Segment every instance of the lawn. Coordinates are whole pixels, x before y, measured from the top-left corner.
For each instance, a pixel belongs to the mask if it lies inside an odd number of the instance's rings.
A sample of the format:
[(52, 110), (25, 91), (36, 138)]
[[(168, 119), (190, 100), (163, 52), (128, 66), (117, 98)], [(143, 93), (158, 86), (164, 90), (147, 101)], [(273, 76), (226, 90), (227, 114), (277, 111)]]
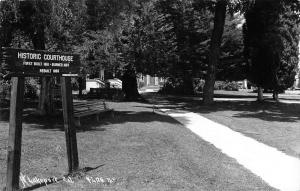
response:
[[(233, 159), (223, 154), (217, 149), (201, 139), (185, 128), (179, 123), (170, 117), (160, 112), (153, 113), (152, 104), (132, 102), (109, 102), (108, 105), (115, 110), (115, 118), (104, 117), (99, 124), (92, 118), (85, 120), (82, 127), (77, 130), (77, 136), (80, 166), (81, 170), (76, 176), (62, 179), (67, 171), (67, 165), (65, 143), (65, 137), (63, 129), (61, 116), (41, 118), (32, 114), (32, 108), (26, 109), (24, 113), (21, 172), (23, 177), (27, 178), (25, 183), (29, 190), (78, 190), (209, 190), (273, 190), (260, 179), (240, 165)], [(7, 109), (2, 108), (0, 126), (0, 172), (1, 176), (0, 183), (1, 188), (5, 186), (6, 159), (6, 143), (8, 134)], [(55, 183), (46, 186), (30, 183), (29, 178), (32, 182), (35, 178), (51, 178)], [(22, 180), (19, 186), (24, 187)], [(32, 103), (27, 105), (32, 107)]]
[(163, 108), (168, 108), (172, 109), (190, 111), (198, 113), (207, 118), (224, 125), (247, 136), (251, 137), (270, 146), (274, 147), (292, 156), (300, 158), (300, 107), (300, 95), (280, 94), (280, 102), (277, 103), (271, 100), (271, 94), (266, 94), (266, 101), (262, 103), (256, 102), (256, 93), (239, 92), (217, 91), (216, 94), (216, 100), (214, 104), (209, 106), (204, 106), (199, 97), (186, 97), (182, 98), (177, 96), (164, 96), (154, 95), (156, 99), (152, 99), (156, 104)]

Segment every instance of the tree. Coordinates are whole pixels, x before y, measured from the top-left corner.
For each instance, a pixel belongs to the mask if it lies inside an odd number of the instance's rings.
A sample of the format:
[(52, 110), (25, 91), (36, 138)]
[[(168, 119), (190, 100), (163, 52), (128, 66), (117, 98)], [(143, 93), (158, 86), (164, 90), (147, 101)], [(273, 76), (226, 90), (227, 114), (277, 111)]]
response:
[[(46, 50), (46, 38), (45, 31), (50, 22), (50, 5), (48, 1), (23, 1), (19, 6), (19, 12), (18, 10), (19, 15), (18, 28), (24, 31), (30, 38), (32, 40), (33, 48), (37, 50)], [(51, 90), (51, 77), (41, 77), (41, 84), (38, 111), (43, 115), (49, 114), (53, 113), (54, 109), (54, 104), (52, 103), (53, 99), (52, 96), (53, 94)]]
[(13, 2), (9, 1), (1, 1), (0, 4), (0, 17), (1, 21), (0, 26), (0, 46), (3, 47), (8, 47), (10, 44), (13, 38), (13, 34), (16, 28), (17, 17), (16, 14), (16, 6)]
[(211, 24), (213, 19), (213, 15), (204, 1), (197, 1), (187, 0), (183, 1), (171, 0), (164, 0), (156, 2), (156, 8), (159, 15), (158, 22), (160, 26), (159, 29), (162, 33), (164, 41), (167, 42), (169, 49), (164, 56), (169, 61), (165, 65), (167, 69), (165, 70), (170, 82), (172, 83), (176, 81), (175, 86), (176, 92), (183, 94), (190, 95), (194, 93), (193, 82), (194, 78), (203, 78), (204, 72), (203, 72), (207, 67), (209, 40), (210, 42)]
[(216, 3), (215, 7), (214, 26), (211, 39), (209, 58), (209, 63), (207, 73), (206, 75), (204, 88), (203, 95), (203, 103), (206, 104), (210, 104), (213, 102), (214, 86), (215, 80), (216, 68), (219, 62), (220, 52), (220, 48), (225, 21), (227, 1), (225, 0), (218, 0)]
[(189, 94), (193, 93), (192, 83), (193, 67), (195, 64), (196, 51), (198, 47), (194, 47), (198, 41), (195, 20), (195, 12), (192, 6), (192, 1), (174, 1), (166, 0), (164, 1), (151, 1), (140, 3), (134, 13), (128, 22), (128, 27), (124, 30), (123, 41), (123, 54), (127, 63), (126, 64), (139, 73), (154, 75), (165, 76), (181, 79), (183, 86), (182, 93)]
[[(17, 19), (14, 25), (9, 25), (15, 30), (11, 35), (17, 39), (19, 48), (26, 48), (42, 50), (63, 51), (70, 51), (73, 42), (72, 39), (76, 39), (74, 31), (78, 31), (79, 26), (81, 20), (76, 18), (78, 10), (85, 10), (78, 8), (78, 1), (73, 1), (72, 5), (71, 7), (68, 0), (63, 0), (59, 1), (57, 0), (45, 1), (41, 0), (33, 1), (28, 0), (26, 1), (21, 1), (19, 4), (15, 5), (16, 9), (15, 14)], [(53, 97), (52, 87), (53, 83), (53, 78), (47, 77), (41, 77), (40, 99), (38, 108), (41, 114), (49, 114), (53, 113), (54, 109), (52, 101)], [(27, 45), (26, 47), (21, 43), (21, 39), (25, 41)], [(71, 38), (69, 34), (73, 35)]]
[[(143, 66), (146, 66), (147, 58), (152, 50), (148, 45), (148, 41), (151, 33), (154, 29), (149, 28), (149, 18), (147, 14), (148, 12), (145, 5), (145, 2), (138, 2), (132, 7), (130, 15), (125, 20), (122, 30), (120, 42), (120, 45), (123, 64), (122, 85), (122, 89), (125, 95), (125, 99), (132, 101), (133, 100), (139, 100), (141, 97), (137, 89), (137, 73), (143, 69), (147, 71), (150, 67), (143, 68)], [(148, 27), (149, 30), (145, 29)]]
[[(13, 2), (9, 1), (0, 1), (0, 47), (9, 47), (13, 39), (13, 33), (15, 32), (16, 28), (17, 19), (16, 12), (16, 6)], [(1, 63), (0, 74), (1, 72), (1, 77), (6, 74), (6, 72), (3, 68), (2, 64)]]
[[(49, 12), (49, 5), (48, 1), (24, 1), (20, 2), (16, 1), (13, 2), (9, 1), (2, 1), (1, 4), (1, 46), (11, 47), (14, 36), (18, 36), (19, 41), (17, 47), (21, 48), (20, 40), (25, 40), (22, 35), (26, 35), (30, 38), (35, 49), (40, 49), (45, 50), (45, 28), (50, 19), (48, 18)], [(42, 88), (42, 92), (47, 88)], [(47, 93), (43, 94), (47, 96)], [(48, 104), (48, 108), (51, 108)], [(52, 112), (52, 110), (49, 112), (48, 113)], [(46, 108), (42, 108), (43, 110)]]
[[(100, 69), (105, 68), (105, 71), (113, 74), (117, 73), (117, 77), (121, 77), (123, 80), (123, 89), (125, 92), (127, 98), (134, 100), (139, 95), (137, 91), (136, 81), (136, 70), (127, 63), (124, 62), (124, 57), (122, 54), (126, 46), (121, 40), (124, 36), (124, 30), (128, 24), (135, 8), (140, 2), (125, 0), (120, 1), (116, 0), (106, 1), (108, 0), (86, 0), (86, 23), (85, 21), (86, 31), (81, 34), (82, 42), (75, 47), (82, 55), (86, 63), (86, 71), (90, 72), (92, 77), (98, 77)], [(128, 91), (127, 92), (126, 87), (130, 87)], [(119, 72), (122, 71), (123, 75)]]
[(247, 79), (247, 72), (248, 70), (246, 62), (244, 58), (243, 51), (244, 47), (243, 38), (243, 32), (242, 25), (244, 21), (244, 16), (238, 13), (232, 15), (228, 13), (225, 22), (223, 38), (221, 45), (220, 62), (217, 68), (216, 75), (216, 80), (227, 81), (238, 81), (242, 80)]
[(262, 101), (262, 95), (261, 88), (272, 90), (274, 99), (278, 100), (278, 92), (292, 86), (294, 80), (296, 67), (298, 63), (298, 54), (299, 32), (297, 27), (297, 23), (299, 20), (297, 13), (292, 8), (293, 4), (289, 1), (273, 1), (265, 0), (263, 1), (257, 1), (247, 12), (245, 16), (246, 20), (244, 28), (245, 54), (249, 61), (250, 72), (249, 75), (250, 80), (257, 85), (259, 89), (258, 100)]

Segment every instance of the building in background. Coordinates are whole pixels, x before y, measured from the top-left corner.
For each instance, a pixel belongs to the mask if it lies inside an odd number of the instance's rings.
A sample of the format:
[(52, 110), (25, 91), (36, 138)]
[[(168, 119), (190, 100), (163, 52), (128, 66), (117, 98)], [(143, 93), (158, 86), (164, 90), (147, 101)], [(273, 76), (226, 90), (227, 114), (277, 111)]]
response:
[[(297, 71), (295, 78), (295, 82), (293, 88), (296, 89), (300, 89), (300, 56), (299, 54), (299, 59)], [(300, 51), (300, 42), (298, 46), (299, 46), (299, 53)]]
[(162, 86), (164, 82), (164, 78), (162, 77), (152, 76), (148, 75), (140, 74), (137, 79), (138, 85), (139, 88), (151, 86)]
[(298, 65), (298, 69), (297, 73), (295, 77), (294, 89), (300, 89), (300, 61)]

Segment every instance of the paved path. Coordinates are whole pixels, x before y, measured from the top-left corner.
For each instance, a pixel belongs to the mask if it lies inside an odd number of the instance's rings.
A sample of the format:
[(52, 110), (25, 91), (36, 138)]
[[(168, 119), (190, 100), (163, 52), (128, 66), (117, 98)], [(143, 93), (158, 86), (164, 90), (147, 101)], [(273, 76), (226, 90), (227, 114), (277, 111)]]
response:
[[(255, 101), (258, 99), (254, 98), (214, 98), (215, 101)], [(282, 103), (286, 103), (291, 104), (293, 103), (300, 104), (300, 100), (291, 100), (279, 99), (279, 102)], [(275, 102), (272, 100), (267, 100), (270, 101)]]
[(221, 150), (221, 152), (237, 160), (237, 162), (245, 167), (253, 173), (260, 177), (271, 186), (277, 189), (285, 191), (295, 191), (300, 190), (300, 160), (296, 158), (287, 155), (279, 151), (275, 148), (268, 146), (234, 131), (227, 127), (205, 118), (198, 114), (190, 112), (188, 113), (180, 113), (172, 112), (166, 109), (161, 109), (161, 110), (182, 123), (186, 127), (206, 141), (212, 144), (217, 148)]

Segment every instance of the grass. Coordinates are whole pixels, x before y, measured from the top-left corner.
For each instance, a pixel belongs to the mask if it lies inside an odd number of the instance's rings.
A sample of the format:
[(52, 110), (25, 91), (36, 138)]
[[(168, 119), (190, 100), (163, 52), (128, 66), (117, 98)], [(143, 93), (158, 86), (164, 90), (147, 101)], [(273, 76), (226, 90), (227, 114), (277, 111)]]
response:
[(238, 102), (234, 103), (222, 102), (218, 102), (214, 107), (209, 110), (205, 108), (199, 108), (197, 112), (210, 119), (225, 125), (236, 131), (246, 135), (266, 144), (276, 148), (290, 155), (300, 158), (300, 130), (299, 126), (300, 118), (299, 112), (300, 104), (266, 103), (262, 104), (254, 102)]
[[(266, 101), (262, 103), (255, 101), (254, 102), (256, 94), (244, 92), (240, 92), (216, 91), (217, 98), (238, 98), (235, 100), (217, 99), (213, 105), (207, 106), (202, 105), (201, 100), (197, 97), (188, 97), (182, 98), (171, 96), (172, 97), (157, 98), (156, 104), (161, 104), (162, 107), (173, 108), (190, 111), (198, 113), (207, 118), (229, 127), (234, 130), (280, 150), (292, 156), (300, 158), (300, 129), (299, 125), (300, 121), (300, 96), (283, 94), (279, 96), (281, 101), (277, 103), (271, 100), (271, 94), (266, 94)], [(291, 101), (295, 103), (286, 103), (283, 101)]]
[[(49, 118), (39, 118), (31, 114), (31, 108), (27, 109), (25, 113), (28, 117), (24, 117), (22, 146), (21, 169), (22, 174), (31, 178), (35, 177), (42, 178), (56, 177), (61, 180), (51, 185), (30, 184), (26, 190), (156, 190), (256, 190), (273, 190), (260, 179), (241, 166), (233, 159), (226, 156), (213, 146), (202, 140), (169, 116), (159, 112), (153, 113), (152, 104), (132, 102), (108, 102), (109, 106), (116, 111), (115, 118), (103, 118), (100, 123), (94, 122), (93, 118), (86, 119), (83, 123), (83, 127), (77, 130), (77, 135), (79, 158), (81, 171), (76, 176), (63, 180), (62, 177), (67, 173), (67, 161), (65, 143), (65, 137), (63, 129), (61, 116)], [(8, 126), (7, 117), (1, 117), (0, 124), (0, 187), (5, 187), (6, 161), (6, 144), (8, 133)], [(2, 116), (8, 111), (3, 108)], [(20, 186), (23, 186), (21, 181)]]

